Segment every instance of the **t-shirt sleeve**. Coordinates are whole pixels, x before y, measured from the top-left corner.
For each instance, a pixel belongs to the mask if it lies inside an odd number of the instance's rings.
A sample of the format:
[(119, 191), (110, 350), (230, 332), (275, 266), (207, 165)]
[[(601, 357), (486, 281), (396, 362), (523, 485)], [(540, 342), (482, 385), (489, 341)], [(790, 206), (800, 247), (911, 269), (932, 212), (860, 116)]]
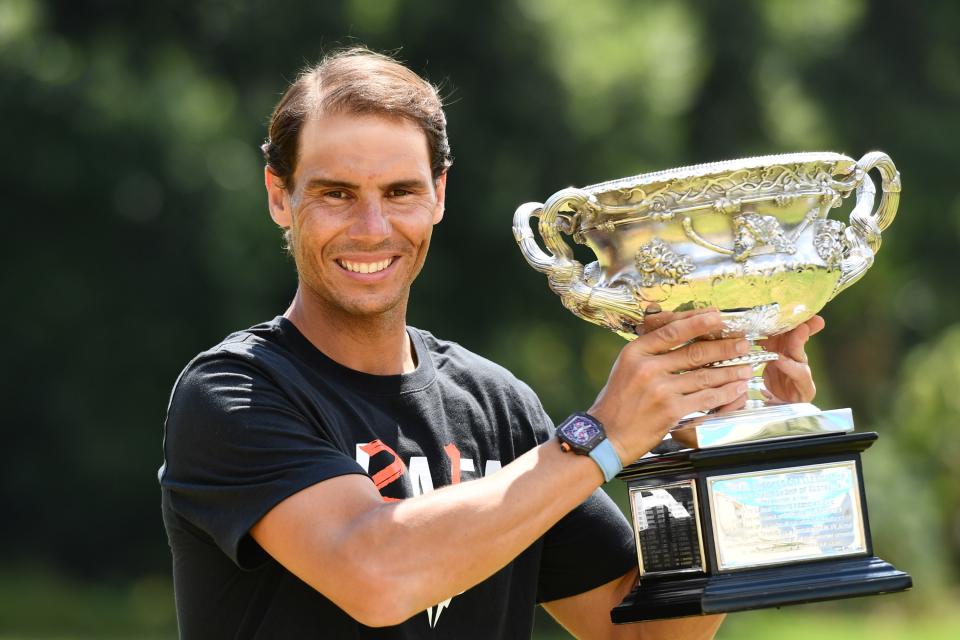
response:
[(224, 355), (209, 357), (191, 363), (180, 378), (171, 397), (164, 438), (164, 465), (160, 480), (175, 513), (211, 537), (221, 550), (241, 568), (254, 568), (267, 558), (265, 553), (248, 534), (252, 526), (279, 502), (299, 491), (327, 479), (346, 474), (361, 474), (365, 471), (328, 438), (267, 375), (245, 360)]
[(537, 602), (542, 603), (583, 593), (623, 576), (637, 564), (635, 543), (632, 529), (620, 510), (602, 489), (597, 489), (589, 498), (563, 518), (545, 534), (538, 585)]
[[(590, 497), (564, 517), (545, 534), (538, 580), (537, 603), (547, 602), (583, 593), (622, 576), (637, 565), (635, 541), (632, 529), (621, 511), (602, 489), (597, 489)], [(517, 386), (519, 390), (519, 409), (528, 419), (536, 444), (543, 444), (555, 435), (555, 428), (552, 420), (544, 410), (535, 393), (521, 381)]]

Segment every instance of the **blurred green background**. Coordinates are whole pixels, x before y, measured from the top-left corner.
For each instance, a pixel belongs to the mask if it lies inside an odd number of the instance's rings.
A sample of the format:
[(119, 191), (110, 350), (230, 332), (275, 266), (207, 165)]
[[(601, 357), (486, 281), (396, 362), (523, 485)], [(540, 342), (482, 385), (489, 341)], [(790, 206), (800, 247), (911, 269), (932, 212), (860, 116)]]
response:
[[(661, 168), (739, 156), (802, 150), (835, 150), (857, 157), (874, 147), (890, 153), (904, 176), (900, 211), (869, 274), (825, 309), (827, 328), (811, 345), (821, 407), (853, 407), (859, 430), (878, 430), (883, 437), (864, 457), (875, 546), (881, 556), (913, 574), (917, 586), (906, 594), (730, 616), (720, 638), (960, 638), (958, 591), (960, 469), (960, 296), (956, 295), (960, 226), (956, 149), (960, 132), (960, 3), (850, 0), (496, 0), (480, 2), (409, 0), (328, 0), (320, 2), (213, 0), (133, 2), (0, 0), (0, 112), (5, 150), (0, 157), (4, 230), (2, 241), (4, 442), (0, 450), (0, 638), (173, 638), (175, 634), (168, 551), (162, 528), (156, 471), (161, 461), (161, 432), (169, 389), (186, 360), (227, 333), (281, 313), (295, 290), (294, 270), (266, 213), (258, 150), (272, 106), (299, 68), (333, 46), (360, 43), (393, 52), (444, 89), (455, 161), (449, 180), (447, 216), (436, 232), (428, 265), (414, 289), (410, 321), (499, 361), (532, 384), (555, 419), (590, 404), (622, 343), (619, 338), (570, 315), (521, 257), (509, 232), (514, 207), (558, 190)], [(541, 614), (537, 637), (565, 637)]]

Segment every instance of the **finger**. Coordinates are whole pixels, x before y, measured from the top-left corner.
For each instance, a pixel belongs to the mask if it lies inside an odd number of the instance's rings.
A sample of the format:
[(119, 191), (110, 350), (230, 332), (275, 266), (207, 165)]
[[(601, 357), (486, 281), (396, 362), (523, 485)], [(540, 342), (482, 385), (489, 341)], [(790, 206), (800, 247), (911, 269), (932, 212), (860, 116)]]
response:
[(697, 315), (709, 312), (711, 309), (694, 309), (677, 312), (671, 311), (663, 311), (658, 304), (654, 303), (648, 305), (644, 312), (643, 327), (647, 332), (653, 331), (672, 322)]
[(802, 324), (787, 334), (782, 353), (796, 361), (806, 363), (807, 359), (804, 346), (809, 338), (810, 332), (809, 328), (806, 324)]
[(806, 364), (787, 357), (782, 357), (768, 364), (768, 371), (773, 368), (789, 381), (793, 388), (793, 393), (788, 394), (792, 397), (782, 399), (794, 402), (809, 402), (813, 400), (816, 394), (816, 387), (812, 377), (810, 367)]
[(825, 326), (825, 322), (824, 318), (818, 315), (816, 315), (809, 319), (806, 323), (810, 331), (808, 336), (813, 336), (823, 330)]
[[(814, 316), (800, 326), (797, 335), (793, 336), (785, 350), (786, 355), (802, 363), (808, 363), (808, 358), (805, 349), (805, 345), (809, 341), (810, 337), (822, 330), (825, 326), (825, 322), (823, 318), (819, 316)], [(802, 335), (802, 342), (800, 339)]]
[(814, 316), (808, 320), (783, 336), (784, 340), (781, 348), (779, 351), (800, 362), (806, 363), (808, 360), (805, 350), (805, 345), (809, 338), (823, 329), (825, 325), (824, 319), (819, 316)]
[(713, 368), (701, 368), (678, 375), (671, 381), (671, 385), (676, 392), (686, 394), (708, 388), (721, 386), (727, 383), (739, 380), (747, 380), (752, 374), (752, 367), (748, 365)]
[(692, 315), (669, 323), (640, 337), (628, 346), (647, 354), (654, 355), (668, 352), (696, 338), (720, 329), (723, 324), (722, 315), (714, 310)]
[(738, 396), (745, 394), (747, 390), (747, 382), (740, 380), (725, 384), (720, 387), (710, 388), (695, 392), (682, 397), (681, 402), (685, 414), (699, 411), (708, 412), (734, 402)]
[(664, 356), (663, 362), (669, 371), (691, 371), (709, 364), (742, 356), (749, 351), (749, 342), (741, 338), (729, 338), (713, 340), (698, 340), (679, 348)]
[(747, 394), (742, 394), (731, 402), (716, 409), (714, 414), (721, 414), (739, 410), (745, 407), (747, 399)]
[(785, 333), (776, 335), (762, 341), (761, 343), (766, 350), (780, 354), (786, 355), (794, 359), (802, 361), (806, 360), (805, 352), (803, 347), (809, 335), (809, 329), (805, 323), (803, 323)]

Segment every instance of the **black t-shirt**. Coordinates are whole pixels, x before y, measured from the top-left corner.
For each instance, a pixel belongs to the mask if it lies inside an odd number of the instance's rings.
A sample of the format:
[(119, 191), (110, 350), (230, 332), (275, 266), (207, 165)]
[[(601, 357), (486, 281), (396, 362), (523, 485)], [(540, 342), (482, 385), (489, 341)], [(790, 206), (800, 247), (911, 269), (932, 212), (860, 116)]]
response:
[(552, 436), (553, 426), (532, 390), (505, 370), (457, 345), (412, 328), (408, 330), (419, 364), (413, 373), (377, 377), (345, 368), (318, 351), (287, 319), (279, 318), (233, 335), (189, 363), (173, 389), (166, 423), (163, 466), (160, 470), (163, 516), (172, 552), (176, 603), (181, 635), (184, 639), (260, 638), (530, 638), (535, 604), (584, 592), (625, 574), (635, 562), (633, 535), (625, 518), (600, 489), (494, 576), (395, 627), (371, 629), (359, 623), (274, 561), (249, 535), (250, 528), (281, 500), (318, 482), (344, 474), (368, 474), (386, 500), (405, 499), (442, 486), (488, 475)]

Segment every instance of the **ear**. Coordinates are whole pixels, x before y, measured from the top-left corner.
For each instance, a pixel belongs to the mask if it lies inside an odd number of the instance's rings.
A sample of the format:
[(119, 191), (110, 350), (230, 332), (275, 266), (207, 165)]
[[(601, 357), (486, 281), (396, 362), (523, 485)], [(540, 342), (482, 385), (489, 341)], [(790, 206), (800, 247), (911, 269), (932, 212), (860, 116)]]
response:
[(435, 190), (437, 197), (437, 201), (434, 212), (433, 220), (433, 224), (437, 224), (442, 220), (445, 210), (445, 193), (448, 171), (444, 171), (440, 176), (435, 179)]
[(292, 225), (292, 217), (290, 200), (289, 195), (280, 178), (271, 171), (269, 167), (264, 168), (265, 183), (268, 199), (268, 204), (270, 215), (274, 222), (279, 226), (286, 229)]

